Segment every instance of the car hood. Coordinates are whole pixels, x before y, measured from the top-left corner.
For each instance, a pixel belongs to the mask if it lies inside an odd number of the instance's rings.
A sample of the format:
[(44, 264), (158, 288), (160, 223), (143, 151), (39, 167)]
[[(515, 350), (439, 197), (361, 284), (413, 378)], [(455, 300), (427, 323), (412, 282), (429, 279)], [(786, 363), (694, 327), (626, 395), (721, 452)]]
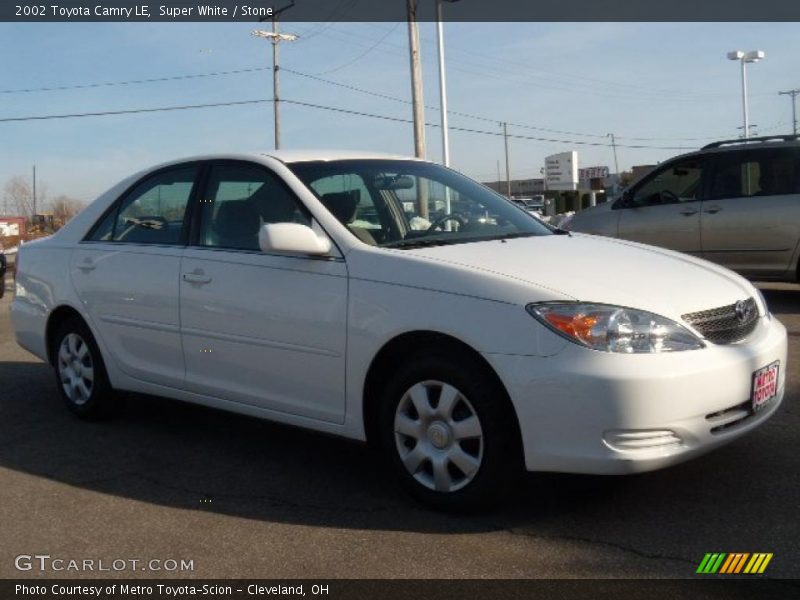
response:
[(675, 318), (687, 313), (727, 305), (757, 294), (751, 284), (733, 272), (703, 260), (671, 251), (626, 241), (580, 234), (522, 238), (440, 246), (402, 251), (417, 258), (444, 263), (463, 270), (480, 271), (514, 282), (514, 298), (503, 297), (502, 286), (494, 285), (493, 294), (497, 300), (512, 301), (519, 299), (519, 283), (525, 283), (542, 291), (538, 298), (533, 292), (526, 301), (553, 300), (556, 293), (570, 300), (612, 304), (640, 309)]

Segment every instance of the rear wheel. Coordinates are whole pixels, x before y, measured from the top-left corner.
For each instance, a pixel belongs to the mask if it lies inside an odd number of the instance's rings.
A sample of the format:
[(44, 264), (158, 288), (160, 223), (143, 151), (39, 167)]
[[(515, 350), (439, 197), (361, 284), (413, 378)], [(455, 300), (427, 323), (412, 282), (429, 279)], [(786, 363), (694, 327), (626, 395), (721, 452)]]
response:
[(442, 353), (424, 356), (399, 369), (386, 386), (381, 407), (380, 430), (383, 452), (405, 487), (414, 497), (437, 508), (456, 510), (482, 507), (502, 499), (502, 492), (520, 471), (521, 459), (516, 423), (505, 392), (482, 363), (463, 353), (452, 355)]
[(92, 420), (106, 417), (112, 414), (116, 405), (114, 392), (110, 385), (99, 349), (89, 329), (81, 319), (74, 317), (66, 320), (60, 324), (53, 340), (54, 369), (60, 394), (70, 410), (82, 418)]

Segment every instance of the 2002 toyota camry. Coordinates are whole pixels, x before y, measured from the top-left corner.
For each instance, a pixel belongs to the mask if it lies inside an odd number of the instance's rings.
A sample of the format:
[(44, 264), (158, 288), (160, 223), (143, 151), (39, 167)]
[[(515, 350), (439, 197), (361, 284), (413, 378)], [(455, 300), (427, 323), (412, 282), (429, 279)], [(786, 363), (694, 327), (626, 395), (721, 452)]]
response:
[(786, 333), (752, 284), (724, 268), (667, 250), (551, 229), (497, 194), (454, 171), (424, 161), (363, 154), (279, 153), (209, 156), (162, 165), (130, 177), (104, 194), (54, 236), (21, 247), (12, 317), (19, 344), (53, 365), (61, 394), (73, 412), (90, 419), (110, 413), (118, 390), (166, 396), (377, 443), (408, 489), (420, 499), (444, 508), (483, 503), (523, 465), (529, 470), (611, 474), (647, 471), (685, 460), (739, 437), (770, 418), (783, 398), (786, 367)]

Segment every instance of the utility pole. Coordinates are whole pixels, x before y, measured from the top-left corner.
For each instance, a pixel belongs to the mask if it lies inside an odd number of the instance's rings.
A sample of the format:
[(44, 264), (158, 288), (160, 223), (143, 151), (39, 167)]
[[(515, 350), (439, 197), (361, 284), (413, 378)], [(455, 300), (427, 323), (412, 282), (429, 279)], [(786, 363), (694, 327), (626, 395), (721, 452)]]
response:
[(33, 164), (32, 175), (32, 208), (33, 218), (37, 214), (36, 209), (36, 199), (37, 201), (36, 192), (36, 168)]
[(606, 136), (611, 138), (611, 142), (613, 151), (615, 166), (615, 173), (618, 177), (619, 173), (619, 168), (618, 163), (616, 146), (615, 139), (615, 135), (612, 133), (608, 133)]
[[(417, 0), (407, 0), (409, 44), (411, 77), (414, 137), (415, 157), (424, 159), (426, 154), (425, 131), (422, 73), (421, 69), (419, 33), (417, 19)], [(417, 178), (417, 187), (418, 213), (421, 218), (427, 219), (429, 213), (428, 208), (428, 188), (419, 185), (421, 180)]]
[(272, 25), (271, 31), (259, 30), (252, 30), (251, 36), (268, 39), (272, 43), (273, 85), (274, 138), (274, 145), (276, 150), (281, 148), (280, 109), (279, 104), (280, 100), (279, 63), (279, 43), (283, 41), (295, 41), (299, 36), (292, 34), (281, 34), (278, 30), (278, 19), (280, 14), (286, 10), (294, 6), (294, 0), (290, 4), (273, 12), (271, 19)]
[(508, 140), (507, 127), (507, 122), (502, 122), (503, 129), (505, 156), (506, 182), (507, 193), (507, 197), (510, 198), (512, 197), (511, 190), (511, 184), (509, 154)]
[(793, 89), (795, 90), (783, 91), (779, 92), (779, 95), (787, 95), (791, 97), (792, 107), (793, 130), (793, 134), (796, 136), (798, 132), (797, 127), (796, 104), (796, 99), (799, 94), (800, 96), (800, 89)]

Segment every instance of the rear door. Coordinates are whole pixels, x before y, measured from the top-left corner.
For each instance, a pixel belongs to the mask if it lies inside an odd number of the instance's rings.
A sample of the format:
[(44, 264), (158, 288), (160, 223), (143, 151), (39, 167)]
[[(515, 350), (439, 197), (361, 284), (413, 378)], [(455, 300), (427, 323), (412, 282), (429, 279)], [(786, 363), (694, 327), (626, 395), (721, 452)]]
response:
[(700, 229), (700, 211), (705, 181), (706, 162), (701, 156), (676, 160), (661, 167), (630, 190), (620, 209), (618, 237), (694, 254), (701, 254)]
[(199, 169), (197, 164), (187, 164), (163, 170), (148, 176), (136, 184), (115, 203), (73, 253), (71, 261), (71, 279), (78, 295), (89, 315), (94, 328), (110, 350), (113, 358), (124, 372), (135, 379), (176, 388), (183, 387), (184, 365), (179, 328), (179, 272), (181, 257), (188, 234), (187, 208), (196, 187)]
[(771, 149), (750, 148), (746, 150), (721, 152), (714, 158), (708, 198), (702, 203), (701, 232), (704, 257), (750, 277), (781, 277), (790, 268), (793, 255), (800, 239), (800, 148)]
[(181, 268), (181, 326), (186, 369), (186, 389), (197, 393), (277, 411), (337, 423), (344, 422), (345, 394), (345, 365), (348, 285), (346, 264), (340, 256), (319, 257), (267, 254), (259, 251), (258, 232), (262, 223), (296, 222), (317, 227), (307, 210), (277, 175), (262, 165), (238, 161), (218, 161), (211, 166), (201, 199), (192, 243), (185, 251)]

